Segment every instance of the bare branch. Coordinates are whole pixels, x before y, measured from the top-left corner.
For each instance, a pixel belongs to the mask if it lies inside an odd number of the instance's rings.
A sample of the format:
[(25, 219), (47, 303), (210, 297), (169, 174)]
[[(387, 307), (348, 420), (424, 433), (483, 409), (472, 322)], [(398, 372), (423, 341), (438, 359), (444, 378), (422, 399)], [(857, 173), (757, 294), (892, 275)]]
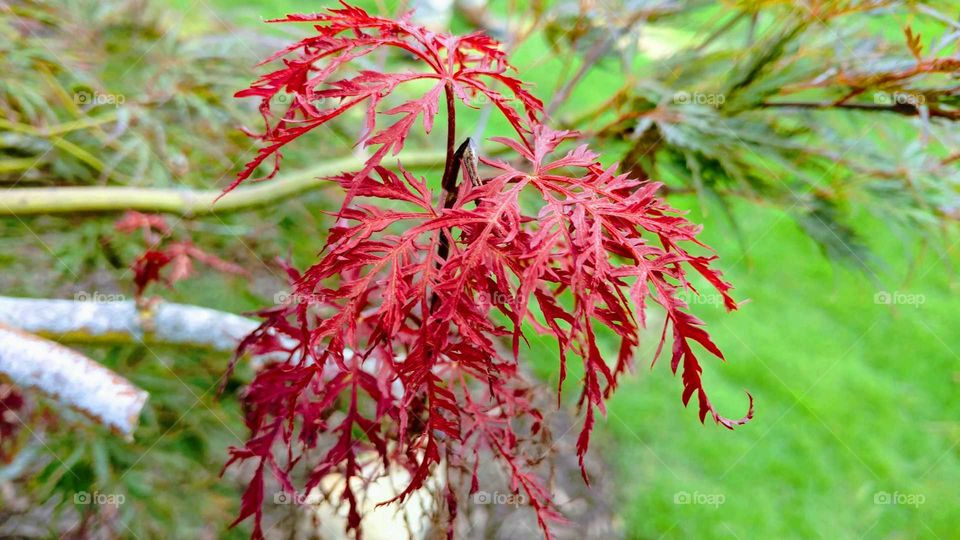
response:
[(75, 351), (43, 338), (5, 325), (0, 325), (0, 371), (21, 387), (35, 388), (61, 403), (84, 413), (105, 425), (128, 437), (132, 435), (148, 394), (117, 374)]
[[(759, 105), (765, 108), (826, 109), (843, 109), (858, 110), (870, 112), (883, 112), (894, 113), (907, 116), (919, 116), (920, 108), (910, 104), (879, 104), (836, 102), (766, 102)], [(933, 108), (929, 108), (930, 117), (945, 118), (951, 120), (960, 120), (960, 111), (952, 111)]]
[(10, 325), (38, 335), (59, 341), (78, 343), (149, 343), (189, 346), (228, 352), (234, 351), (242, 338), (258, 327), (258, 321), (233, 314), (197, 306), (160, 302), (148, 311), (138, 311), (134, 301), (92, 302), (65, 300), (0, 297), (0, 324)]
[[(201, 190), (127, 187), (123, 186), (93, 187), (17, 188), (6, 190), (0, 201), (0, 215), (15, 215), (19, 216), (84, 212), (112, 212), (132, 210), (190, 216), (236, 212), (264, 206), (316, 189), (322, 189), (330, 184), (319, 179), (363, 167), (363, 160), (358, 156), (322, 162), (314, 167), (287, 175), (256, 185), (240, 187), (214, 204), (222, 192), (218, 190)], [(433, 152), (406, 152), (401, 156), (407, 167), (425, 166), (444, 162), (445, 154)]]

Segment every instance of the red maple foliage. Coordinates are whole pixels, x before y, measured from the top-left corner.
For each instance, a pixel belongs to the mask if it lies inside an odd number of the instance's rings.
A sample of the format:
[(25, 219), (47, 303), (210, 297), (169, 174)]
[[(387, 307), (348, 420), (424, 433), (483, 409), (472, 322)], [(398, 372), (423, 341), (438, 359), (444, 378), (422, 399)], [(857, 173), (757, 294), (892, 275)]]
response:
[(19, 388), (14, 385), (0, 379), (0, 463), (9, 463), (12, 457), (16, 455), (16, 447), (18, 443), (18, 434), (24, 425), (24, 418), (28, 414), (23, 410), (27, 404), (25, 399)]
[[(245, 274), (243, 268), (228, 262), (204, 251), (189, 241), (166, 241), (172, 231), (162, 216), (144, 214), (134, 211), (129, 211), (113, 225), (117, 231), (127, 234), (131, 234), (141, 230), (147, 248), (132, 265), (137, 298), (141, 298), (148, 285), (153, 282), (162, 282), (169, 285), (188, 277), (193, 273), (193, 261), (199, 261), (221, 272), (235, 274)], [(160, 274), (165, 267), (171, 268), (165, 277)]]
[[(251, 437), (227, 462), (251, 460), (257, 465), (235, 524), (253, 515), (255, 537), (260, 537), (265, 470), (269, 470), (285, 492), (296, 493), (295, 467), (305, 467), (303, 491), (308, 494), (328, 474), (337, 473), (347, 480), (334, 499), (348, 507), (348, 530), (360, 535), (361, 519), (355, 481), (399, 466), (410, 472), (410, 484), (390, 502), (401, 501), (423, 485), (438, 465), (462, 467), (472, 476), (470, 492), (477, 491), (476, 465), (484, 454), (501, 461), (512, 476), (512, 489), (524, 494), (547, 538), (551, 522), (562, 519), (549, 490), (532, 470), (532, 459), (521, 451), (521, 442), (540, 431), (543, 417), (532, 401), (539, 388), (526, 382), (519, 354), (527, 331), (552, 335), (559, 345), (561, 384), (571, 357), (583, 363), (583, 386), (578, 403), (586, 416), (577, 445), (582, 470), (595, 415), (631, 366), (648, 301), (657, 303), (667, 312), (659, 347), (672, 337), (671, 370), (682, 368), (684, 405), (696, 394), (701, 422), (708, 415), (729, 429), (748, 420), (753, 412), (736, 421), (718, 415), (704, 391), (694, 343), (721, 359), (721, 353), (681, 297), (693, 288), (685, 276), (690, 269), (704, 277), (723, 297), (727, 309), (736, 309), (727, 284), (711, 265), (715, 257), (691, 254), (699, 229), (655, 196), (660, 184), (635, 180), (607, 166), (585, 145), (558, 150), (577, 133), (552, 130), (543, 123), (541, 103), (513, 76), (498, 42), (477, 33), (462, 37), (431, 32), (410, 22), (409, 15), (391, 21), (344, 4), (344, 8), (313, 15), (291, 15), (281, 21), (315, 23), (316, 34), (288, 47), (267, 60), (284, 60), (282, 68), (267, 74), (237, 96), (258, 96), (266, 125), (264, 146), (227, 191), (252, 175), (264, 159), (275, 156), (274, 173), (282, 146), (364, 102), (366, 118), (360, 144), (377, 147), (362, 169), (335, 177), (347, 194), (317, 262), (303, 273), (287, 268), (294, 290), (286, 303), (261, 311), (264, 323), (241, 343), (238, 353), (286, 355), (258, 372), (244, 394)], [(456, 99), (466, 103), (478, 92), (488, 97), (516, 130), (516, 138), (492, 139), (514, 153), (509, 160), (480, 158), (491, 174), (478, 182), (456, 182), (459, 164), (454, 148)], [(448, 107), (447, 159), (440, 195), (398, 163), (395, 170), (382, 165), (388, 151), (398, 152), (419, 116), (429, 133), (443, 93)], [(332, 81), (356, 59), (386, 46), (418, 58), (422, 70), (399, 73), (363, 71)], [(381, 112), (378, 104), (402, 84), (419, 78), (437, 81), (422, 96)], [(615, 361), (606, 360), (597, 333), (603, 326), (620, 339)], [(448, 482), (445, 499), (450, 520), (456, 518), (458, 491)], [(280, 92), (291, 94), (286, 110), (273, 111)], [(378, 114), (401, 118), (379, 129)], [(508, 88), (512, 100), (492, 88), (497, 85)], [(309, 450), (332, 440), (319, 456)]]

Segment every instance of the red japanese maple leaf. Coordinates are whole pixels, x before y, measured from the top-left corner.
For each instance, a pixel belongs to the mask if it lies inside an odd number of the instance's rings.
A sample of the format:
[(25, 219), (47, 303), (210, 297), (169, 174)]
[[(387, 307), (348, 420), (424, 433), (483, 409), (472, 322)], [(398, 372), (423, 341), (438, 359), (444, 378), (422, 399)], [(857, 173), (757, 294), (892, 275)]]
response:
[[(523, 139), (529, 130), (525, 120), (534, 120), (543, 107), (542, 102), (527, 91), (521, 81), (507, 74), (513, 69), (497, 42), (482, 33), (458, 36), (432, 32), (410, 22), (410, 13), (396, 20), (371, 15), (361, 9), (344, 4), (342, 9), (333, 9), (321, 14), (293, 15), (268, 22), (313, 22), (316, 34), (291, 45), (271, 56), (264, 63), (282, 59), (285, 67), (263, 76), (249, 88), (237, 93), (237, 97), (259, 97), (266, 128), (258, 137), (266, 143), (227, 189), (231, 190), (253, 174), (259, 165), (273, 155), (274, 165), (270, 177), (278, 170), (282, 147), (310, 131), (365, 103), (366, 113), (359, 144), (378, 147), (356, 177), (362, 177), (371, 172), (391, 150), (395, 156), (403, 147), (407, 136), (417, 119), (421, 117), (424, 131), (429, 134), (439, 107), (440, 95), (444, 94), (448, 114), (452, 114), (456, 99), (469, 106), (475, 96), (482, 94), (501, 112)], [(394, 73), (365, 70), (343, 79), (334, 79), (350, 63), (381, 48), (391, 48), (410, 54), (419, 60), (420, 70)], [(379, 128), (377, 106), (400, 86), (418, 80), (434, 81), (434, 85), (419, 98), (410, 100), (380, 113), (400, 118), (388, 126)], [(273, 111), (272, 100), (281, 92), (290, 95), (289, 104), (284, 111)], [(515, 99), (511, 99), (493, 88), (492, 82), (506, 86)]]
[[(390, 502), (401, 501), (421, 487), (441, 463), (471, 478), (470, 491), (477, 490), (477, 463), (486, 454), (501, 462), (511, 476), (511, 488), (524, 494), (546, 536), (561, 515), (523, 448), (542, 432), (542, 415), (534, 403), (540, 387), (525, 380), (520, 347), (529, 328), (557, 339), (562, 384), (568, 362), (578, 358), (584, 369), (580, 406), (586, 415), (577, 446), (582, 469), (595, 416), (631, 365), (649, 301), (660, 305), (666, 312), (660, 347), (672, 336), (671, 370), (682, 370), (684, 405), (696, 394), (701, 422), (708, 416), (730, 429), (753, 415), (732, 421), (718, 414), (705, 393), (694, 343), (721, 359), (722, 355), (680, 294), (693, 289), (686, 276), (690, 270), (702, 275), (723, 297), (727, 309), (736, 309), (727, 284), (712, 266), (716, 257), (691, 254), (699, 229), (655, 196), (660, 184), (636, 180), (600, 164), (598, 155), (585, 145), (559, 150), (578, 134), (550, 129), (540, 120), (540, 104), (511, 76), (499, 43), (479, 34), (461, 37), (429, 32), (402, 17), (394, 22), (348, 6), (324, 14), (288, 16), (284, 21), (310, 21), (318, 32), (270, 57), (284, 60), (284, 67), (266, 75), (239, 96), (259, 96), (266, 125), (265, 145), (228, 190), (249, 177), (260, 163), (296, 138), (366, 101), (366, 120), (360, 144), (378, 146), (361, 170), (334, 177), (347, 194), (317, 262), (301, 273), (288, 268), (294, 290), (288, 302), (262, 311), (264, 323), (241, 344), (239, 351), (286, 358), (260, 369), (244, 395), (251, 437), (245, 446), (232, 449), (231, 462), (255, 459), (255, 476), (245, 493), (237, 522), (254, 516), (254, 537), (260, 537), (265, 471), (269, 470), (284, 490), (294, 492), (299, 464), (307, 494), (332, 472), (347, 479), (334, 499), (348, 506), (347, 529), (359, 534), (362, 519), (353, 480), (388, 474), (390, 464), (409, 470), (411, 482)], [(464, 150), (454, 151), (456, 104), (475, 92), (486, 94), (512, 125), (517, 137), (493, 139), (514, 153), (510, 160), (481, 159), (490, 174), (470, 182), (456, 182)], [(429, 133), (442, 92), (448, 105), (447, 158), (439, 195), (398, 163), (394, 170), (384, 165), (386, 152), (399, 150), (418, 117)], [(361, 72), (351, 78), (333, 79), (355, 59), (381, 48), (394, 48), (417, 58), (423, 69), (406, 73)], [(382, 130), (377, 126), (378, 103), (401, 84), (420, 78), (437, 82), (422, 95), (384, 112), (401, 118)], [(597, 332), (604, 326), (619, 339), (615, 361), (609, 363)], [(449, 517), (455, 519), (460, 493), (451, 479), (443, 488)], [(282, 90), (292, 94), (291, 104), (275, 121), (272, 97)], [(503, 84), (515, 95), (518, 110), (488, 84)], [(308, 451), (324, 444), (320, 456)]]

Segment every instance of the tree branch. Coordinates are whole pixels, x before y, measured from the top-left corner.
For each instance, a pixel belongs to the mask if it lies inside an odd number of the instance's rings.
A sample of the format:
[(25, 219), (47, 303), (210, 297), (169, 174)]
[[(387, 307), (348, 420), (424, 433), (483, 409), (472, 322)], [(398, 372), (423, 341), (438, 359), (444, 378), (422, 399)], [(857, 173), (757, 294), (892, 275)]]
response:
[[(23, 188), (6, 190), (0, 200), (0, 215), (14, 215), (18, 216), (84, 212), (116, 212), (128, 210), (156, 213), (166, 213), (187, 216), (243, 211), (267, 205), (312, 190), (332, 185), (316, 179), (332, 176), (347, 170), (362, 169), (363, 161), (359, 156), (326, 161), (314, 167), (279, 177), (267, 182), (237, 188), (214, 205), (214, 201), (222, 194), (220, 190), (200, 190), (126, 187), (73, 187)], [(427, 166), (445, 162), (446, 152), (405, 152), (400, 157), (407, 167)]]
[[(134, 301), (97, 302), (6, 297), (0, 295), (0, 374), (7, 375), (18, 386), (36, 388), (59, 402), (78, 410), (124, 435), (131, 436), (148, 393), (83, 355), (52, 341), (81, 344), (137, 343), (193, 347), (233, 353), (241, 340), (260, 325), (256, 320), (229, 313), (192, 305), (158, 302), (148, 311), (139, 311)], [(271, 355), (262, 355), (252, 359), (254, 370), (273, 359)], [(278, 353), (276, 360), (285, 362), (287, 355)]]
[(148, 394), (117, 374), (79, 353), (48, 340), (17, 329), (0, 324), (0, 371), (19, 386), (36, 389), (65, 405), (75, 409), (128, 437), (132, 435)]
[[(192, 305), (158, 302), (148, 311), (139, 310), (134, 301), (104, 302), (22, 298), (0, 296), (0, 324), (4, 324), (63, 343), (99, 345), (110, 344), (141, 344), (170, 345), (211, 350), (233, 354), (241, 340), (261, 325), (259, 321), (230, 313)], [(272, 361), (286, 361), (288, 356), (281, 353), (256, 356), (250, 359), (253, 369), (258, 370), (266, 363)]]
[[(886, 112), (909, 116), (916, 116), (920, 115), (920, 109), (913, 105), (904, 103), (886, 104), (831, 102), (764, 102), (759, 105), (764, 108), (791, 108), (814, 109), (839, 109), (860, 110), (870, 112)], [(930, 107), (929, 112), (930, 117), (937, 117), (952, 120), (960, 120), (960, 111), (951, 111)]]
[(259, 326), (258, 321), (233, 314), (197, 306), (159, 302), (151, 310), (140, 312), (133, 301), (103, 302), (0, 297), (0, 323), (19, 328), (27, 332), (62, 342), (93, 344), (128, 343), (162, 344), (195, 347), (233, 353), (241, 339)]

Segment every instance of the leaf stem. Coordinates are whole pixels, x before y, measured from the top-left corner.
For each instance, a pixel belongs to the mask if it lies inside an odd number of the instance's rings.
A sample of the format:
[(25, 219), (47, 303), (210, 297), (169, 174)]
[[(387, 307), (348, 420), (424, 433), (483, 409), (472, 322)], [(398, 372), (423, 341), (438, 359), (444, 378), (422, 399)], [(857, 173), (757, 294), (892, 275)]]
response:
[[(450, 208), (454, 204), (457, 190), (457, 180), (459, 165), (459, 158), (463, 154), (454, 149), (456, 133), (456, 118), (452, 83), (447, 83), (445, 90), (447, 113), (447, 139), (445, 168), (441, 182), (442, 189), (441, 198), (443, 209)], [(449, 242), (445, 230), (441, 229), (437, 253), (440, 260), (445, 260), (449, 252)], [(431, 306), (436, 302), (436, 294), (434, 294)]]
[(444, 171), (441, 184), (443, 189), (448, 192), (456, 192), (456, 172), (455, 163), (456, 115), (452, 84), (448, 82), (445, 86), (445, 93), (447, 113), (447, 127), (446, 158)]

